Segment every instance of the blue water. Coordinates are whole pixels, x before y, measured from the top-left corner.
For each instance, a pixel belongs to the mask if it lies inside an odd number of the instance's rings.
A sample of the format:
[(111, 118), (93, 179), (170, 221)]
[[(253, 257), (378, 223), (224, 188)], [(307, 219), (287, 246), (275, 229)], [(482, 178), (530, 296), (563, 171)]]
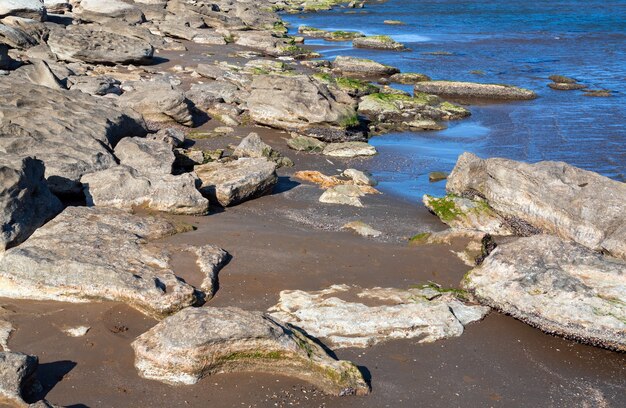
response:
[[(512, 84), (532, 89), (538, 93), (539, 99), (526, 102), (470, 106), (472, 118), (450, 123), (445, 131), (393, 133), (371, 139), (380, 154), (368, 162), (370, 171), (379, 179), (382, 190), (416, 201), (425, 193), (440, 194), (444, 192), (445, 182), (428, 183), (428, 172), (452, 169), (460, 152), (471, 151), (482, 157), (504, 157), (524, 161), (559, 160), (626, 182), (626, 91), (626, 0), (615, 1), (579, 0), (513, 2), (509, 0), (468, 1), (450, 0), (411, 1), (391, 0), (380, 4), (368, 4), (362, 13), (352, 14), (341, 8), (326, 12), (285, 16), (294, 33), (301, 24), (329, 30), (354, 30), (369, 34), (387, 34), (411, 47), (410, 53), (353, 49), (350, 43), (329, 43), (322, 40), (308, 40), (307, 44), (318, 46), (324, 57), (331, 60), (338, 55), (350, 55), (377, 60), (398, 67), (404, 72), (420, 72), (439, 79)], [(582, 91), (555, 91), (546, 87), (552, 74), (571, 76), (594, 89), (603, 88), (615, 91), (610, 98), (585, 97)], [(400, 20), (408, 24), (394, 27), (382, 23), (387, 19)], [(430, 55), (436, 51), (445, 51), (453, 55)]]

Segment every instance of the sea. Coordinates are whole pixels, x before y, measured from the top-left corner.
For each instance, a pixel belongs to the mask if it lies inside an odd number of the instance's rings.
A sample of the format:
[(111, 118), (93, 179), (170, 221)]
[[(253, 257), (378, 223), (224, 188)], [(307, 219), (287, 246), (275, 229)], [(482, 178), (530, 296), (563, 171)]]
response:
[[(448, 123), (447, 130), (391, 133), (374, 137), (370, 141), (379, 151), (379, 155), (361, 164), (379, 180), (379, 188), (383, 191), (411, 201), (420, 201), (423, 194), (445, 194), (445, 182), (432, 183), (427, 180), (430, 171), (452, 171), (459, 154), (468, 151), (484, 158), (501, 157), (528, 162), (549, 160), (561, 161), (626, 183), (626, 0), (527, 0), (523, 1), (503, 0), (391, 0), (382, 2), (368, 2), (363, 9), (336, 8), (330, 11), (282, 16), (290, 25), (290, 33), (295, 35), (300, 24), (327, 30), (354, 30), (369, 35), (388, 35), (411, 49), (403, 52), (356, 49), (348, 42), (327, 42), (323, 40), (307, 39), (306, 44), (315, 46), (325, 59), (333, 60), (339, 54), (371, 59), (400, 68), (402, 72), (420, 72), (438, 80), (453, 80), (516, 85), (536, 91), (538, 98), (531, 101), (469, 105), (472, 117)], [(548, 77), (555, 74), (572, 77), (592, 89), (612, 90), (611, 97), (588, 97), (581, 91), (558, 91), (548, 88)], [(384, 20), (401, 20), (405, 25), (386, 25)], [(410, 92), (411, 86), (393, 85)]]

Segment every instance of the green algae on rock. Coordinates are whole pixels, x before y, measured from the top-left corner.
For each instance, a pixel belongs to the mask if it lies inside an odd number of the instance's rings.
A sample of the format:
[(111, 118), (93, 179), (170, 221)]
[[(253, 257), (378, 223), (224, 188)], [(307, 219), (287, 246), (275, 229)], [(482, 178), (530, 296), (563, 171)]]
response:
[(510, 85), (492, 84), (486, 84), (470, 82), (446, 81), (426, 81), (415, 84), (415, 92), (423, 92), (451, 98), (469, 98), (499, 100), (529, 100), (537, 97), (534, 92), (526, 89)]

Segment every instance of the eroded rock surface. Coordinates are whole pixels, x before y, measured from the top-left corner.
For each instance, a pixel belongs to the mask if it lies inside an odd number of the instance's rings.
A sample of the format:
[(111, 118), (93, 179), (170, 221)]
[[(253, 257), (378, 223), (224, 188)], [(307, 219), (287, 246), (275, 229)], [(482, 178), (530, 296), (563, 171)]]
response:
[(457, 98), (471, 98), (501, 100), (528, 100), (536, 98), (536, 94), (532, 91), (526, 89), (508, 85), (492, 84), (485, 84), (469, 82), (447, 81), (424, 81), (416, 84), (414, 88), (416, 92), (422, 92), (446, 97)]
[[(269, 310), (272, 316), (302, 328), (312, 335), (329, 340), (334, 347), (366, 347), (388, 340), (405, 338), (418, 338), (420, 342), (433, 342), (440, 339), (460, 336), (463, 332), (463, 327), (471, 322), (482, 319), (489, 311), (487, 307), (466, 305), (454, 295), (460, 291), (447, 291), (436, 286), (422, 286), (406, 290), (389, 288), (364, 289), (357, 286), (341, 285), (334, 285), (326, 289), (312, 292), (296, 290), (281, 291), (279, 303)], [(364, 303), (340, 299), (342, 296), (352, 298), (356, 297), (362, 299)], [(377, 301), (379, 305), (370, 305), (364, 304)]]
[(24, 400), (22, 395), (31, 391), (36, 380), (35, 375), (38, 364), (37, 357), (15, 352), (0, 352), (0, 404), (17, 407), (28, 407), (28, 405)]
[(469, 272), (463, 280), (464, 287), (469, 290), (483, 303), (519, 319), (544, 331), (595, 345), (623, 351), (626, 351), (626, 263), (594, 252), (583, 246), (548, 235), (536, 235), (500, 245), (485, 259), (481, 266)]
[(46, 14), (46, 10), (44, 6), (43, 0), (3, 0), (0, 4), (0, 18), (11, 16), (21, 17), (30, 19), (41, 20), (45, 18)]
[(335, 395), (367, 394), (369, 389), (357, 367), (351, 362), (334, 360), (318, 345), (298, 331), (262, 313), (246, 311), (236, 308), (188, 308), (166, 319), (139, 337), (132, 344), (136, 354), (135, 365), (142, 376), (172, 384), (192, 384), (209, 375), (226, 372), (262, 372), (292, 376), (310, 382), (327, 393)]

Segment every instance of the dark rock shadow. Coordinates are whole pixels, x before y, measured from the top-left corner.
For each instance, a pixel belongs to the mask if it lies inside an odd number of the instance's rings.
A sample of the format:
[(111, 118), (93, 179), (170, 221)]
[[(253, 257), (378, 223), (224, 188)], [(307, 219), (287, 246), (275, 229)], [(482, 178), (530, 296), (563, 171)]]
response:
[(291, 190), (301, 184), (301, 183), (293, 180), (289, 177), (285, 176), (279, 176), (278, 181), (272, 191), (270, 195), (275, 195), (279, 194), (284, 193)]
[(41, 364), (38, 366), (36, 376), (41, 387), (34, 387), (33, 391), (28, 395), (24, 396), (25, 400), (30, 403), (36, 402), (45, 398), (50, 391), (77, 365), (77, 363), (69, 360), (63, 360), (54, 362)]

